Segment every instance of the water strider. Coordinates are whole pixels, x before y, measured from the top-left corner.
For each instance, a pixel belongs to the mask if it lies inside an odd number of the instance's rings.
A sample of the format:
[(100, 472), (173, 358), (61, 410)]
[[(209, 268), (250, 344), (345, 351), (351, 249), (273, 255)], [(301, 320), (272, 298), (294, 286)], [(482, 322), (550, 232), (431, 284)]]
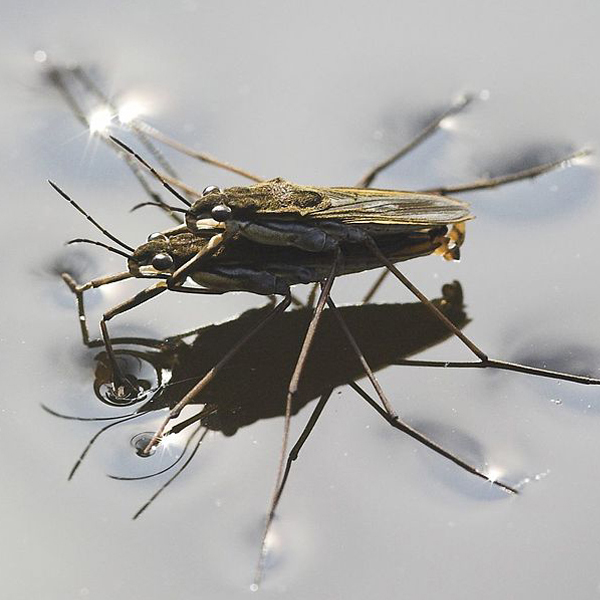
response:
[[(150, 278), (160, 280), (105, 314), (101, 322), (101, 330), (118, 389), (126, 394), (127, 382), (119, 371), (106, 326), (108, 320), (168, 290), (193, 293), (220, 293), (237, 290), (284, 295), (283, 299), (263, 321), (237, 344), (176, 404), (144, 450), (149, 453), (159, 441), (171, 419), (179, 415), (184, 406), (195, 401), (218, 372), (252, 336), (277, 314), (283, 312), (290, 302), (289, 285), (322, 280), (322, 290), (288, 387), (285, 412), (284, 438), (278, 474), (265, 529), (266, 536), (285, 480), (284, 465), (292, 404), (298, 392), (301, 377), (325, 304), (329, 306), (378, 393), (385, 414), (392, 420), (398, 420), (354, 339), (336, 311), (330, 293), (335, 277), (345, 272), (343, 265), (351, 253), (370, 258), (375, 266), (383, 266), (408, 288), (441, 323), (477, 356), (474, 362), (412, 362), (419, 365), (450, 367), (496, 368), (586, 384), (599, 384), (600, 380), (491, 359), (425, 297), (395, 266), (396, 258), (385, 253), (386, 241), (416, 238), (428, 251), (419, 251), (415, 256), (439, 252), (449, 259), (457, 259), (464, 236), (464, 223), (472, 217), (468, 205), (444, 196), (448, 194), (490, 188), (539, 175), (585, 153), (579, 152), (563, 159), (500, 177), (457, 186), (413, 192), (367, 189), (378, 174), (434, 132), (445, 117), (463, 109), (469, 102), (465, 99), (452, 107), (431, 123), (414, 140), (370, 171), (354, 188), (321, 188), (297, 185), (278, 179), (223, 190), (211, 185), (201, 194), (154, 169), (119, 140), (113, 139), (121, 150), (140, 160), (160, 182), (184, 203), (185, 225), (155, 235), (142, 252), (110, 237), (129, 252), (110, 248), (128, 258), (128, 271), (80, 285), (65, 277), (77, 294), (82, 314), (82, 295), (85, 290), (132, 277)], [(265, 269), (255, 269), (254, 258), (262, 253), (270, 253), (274, 261)], [(283, 256), (291, 251), (304, 253), (305, 266)], [(319, 268), (311, 274), (305, 268), (311, 259), (319, 261)], [(252, 252), (242, 251), (232, 264), (231, 258), (244, 244), (251, 244)], [(287, 280), (272, 265), (288, 266)], [(192, 287), (186, 284), (190, 278), (202, 287)], [(257, 580), (263, 569), (259, 566)]]

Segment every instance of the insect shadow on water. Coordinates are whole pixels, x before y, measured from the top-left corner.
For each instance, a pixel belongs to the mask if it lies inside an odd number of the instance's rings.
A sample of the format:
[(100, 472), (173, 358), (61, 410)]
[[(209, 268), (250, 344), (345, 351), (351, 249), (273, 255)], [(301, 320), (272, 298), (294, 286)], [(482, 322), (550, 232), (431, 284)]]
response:
[[(285, 395), (304, 332), (310, 320), (312, 308), (304, 307), (284, 313), (279, 320), (278, 336), (274, 337), (265, 329), (251, 340), (207, 387), (201, 399), (197, 397), (194, 402), (202, 404), (202, 409), (191, 417), (172, 426), (165, 437), (180, 433), (198, 422), (205, 429), (196, 442), (196, 449), (203, 440), (207, 430), (221, 431), (226, 436), (234, 435), (238, 429), (263, 419), (282, 416), (284, 407), (280, 399)], [(119, 356), (131, 358), (145, 379), (138, 386), (149, 391), (144, 402), (132, 413), (120, 417), (93, 436), (71, 471), (72, 476), (102, 432), (121, 423), (171, 407), (178, 402), (244, 332), (261, 321), (269, 310), (269, 305), (258, 309), (251, 309), (230, 322), (208, 326), (162, 340), (137, 337), (113, 338)], [(452, 335), (421, 303), (398, 304), (343, 306), (339, 310), (374, 371), (379, 370), (436, 345)], [(363, 375), (362, 366), (356, 356), (349, 351), (348, 341), (336, 334), (337, 323), (330, 312), (325, 312), (306, 366), (306, 371), (290, 411), (295, 414), (313, 399), (329, 395), (333, 389), (348, 383), (364, 393), (355, 380)], [(462, 287), (457, 282), (443, 286), (441, 297), (432, 301), (461, 329), (469, 321), (464, 311)], [(104, 351), (95, 357), (97, 361), (94, 388), (99, 399), (108, 401), (102, 389), (112, 382), (110, 364)], [(179, 473), (179, 471), (135, 514), (136, 519)], [(137, 477), (115, 477), (119, 479), (142, 479), (162, 473), (168, 469)], [(178, 462), (199, 430), (195, 429), (190, 435)], [(152, 383), (141, 363), (150, 366), (155, 378)], [(288, 460), (287, 472), (300, 449), (298, 445)], [(382, 409), (367, 394), (367, 400), (379, 413)], [(390, 423), (404, 431), (401, 426), (384, 414)], [(272, 365), (268, 372), (260, 367), (265, 364)], [(52, 414), (65, 417), (47, 408)], [(236, 375), (245, 372), (244, 379)]]
[[(128, 258), (128, 271), (78, 285), (67, 275), (63, 276), (77, 296), (84, 342), (90, 344), (83, 307), (83, 294), (86, 290), (133, 277), (160, 280), (129, 300), (104, 313), (100, 326), (118, 397), (135, 393), (119, 369), (106, 324), (108, 320), (168, 290), (187, 293), (218, 294), (236, 290), (283, 295), (284, 299), (236, 344), (170, 410), (167, 417), (143, 450), (148, 454), (166, 433), (169, 422), (180, 414), (185, 405), (192, 403), (241, 348), (291, 302), (290, 286), (297, 283), (321, 282), (321, 291), (287, 390), (282, 449), (276, 483), (267, 515), (255, 585), (260, 581), (266, 547), (265, 541), (288, 473), (285, 460), (293, 400), (297, 396), (302, 374), (322, 313), (327, 305), (376, 390), (382, 406), (374, 403), (387, 419), (406, 428), (394, 412), (362, 352), (329, 295), (336, 275), (383, 266), (421, 301), (424, 307), (477, 356), (477, 362), (402, 361), (415, 366), (490, 368), (513, 371), (579, 383), (598, 384), (600, 380), (491, 359), (467, 337), (398, 270), (394, 262), (438, 252), (449, 259), (457, 259), (464, 237), (464, 223), (472, 217), (467, 204), (448, 198), (446, 194), (491, 188), (540, 175), (586, 153), (580, 151), (560, 160), (503, 176), (462, 185), (412, 192), (369, 189), (376, 176), (433, 133), (447, 115), (461, 111), (470, 101), (466, 97), (430, 124), (418, 137), (363, 177), (355, 188), (325, 188), (297, 186), (281, 179), (260, 182), (252, 186), (221, 189), (210, 185), (202, 194), (194, 193), (171, 178), (171, 182), (122, 142), (111, 137), (120, 149), (142, 163), (168, 190), (184, 203), (185, 226), (150, 236), (148, 243), (134, 249), (110, 234), (53, 183), (54, 188), (114, 242), (129, 252), (111, 247), (107, 248)], [(348, 258), (354, 253), (371, 265), (347, 268)], [(328, 397), (322, 396), (308, 423), (311, 430)], [(433, 443), (420, 440), (460, 465), (460, 461)], [(196, 196), (192, 204), (176, 187)], [(496, 480), (492, 482), (512, 493), (514, 488)], [(479, 476), (490, 478), (463, 463), (462, 467)], [(184, 285), (188, 278), (205, 287), (200, 288)], [(108, 245), (80, 238), (76, 241)], [(400, 255), (396, 254), (397, 244), (403, 245)], [(304, 266), (313, 260), (312, 271)]]

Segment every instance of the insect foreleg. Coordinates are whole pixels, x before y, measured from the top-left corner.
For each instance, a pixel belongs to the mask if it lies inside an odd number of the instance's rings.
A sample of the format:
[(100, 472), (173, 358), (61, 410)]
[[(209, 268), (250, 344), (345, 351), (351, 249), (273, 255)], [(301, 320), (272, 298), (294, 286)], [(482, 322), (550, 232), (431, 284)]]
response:
[(100, 340), (90, 340), (89, 331), (87, 325), (87, 320), (85, 312), (83, 293), (87, 290), (133, 277), (129, 272), (123, 272), (114, 275), (106, 276), (92, 280), (84, 284), (78, 284), (69, 273), (62, 273), (62, 278), (69, 287), (76, 297), (79, 321), (83, 343), (88, 347), (96, 347), (104, 343)]
[(167, 285), (164, 281), (160, 281), (141, 291), (131, 298), (121, 303), (104, 313), (100, 321), (101, 332), (108, 358), (112, 368), (115, 386), (115, 391), (118, 396), (125, 396), (131, 392), (130, 386), (126, 379), (123, 375), (116, 359), (115, 353), (108, 333), (107, 322), (117, 315), (132, 309), (155, 297), (168, 289)]
[(183, 283), (190, 273), (194, 271), (202, 261), (216, 252), (223, 243), (234, 236), (227, 231), (221, 234), (217, 234), (210, 238), (207, 244), (191, 259), (179, 268), (168, 278), (167, 283), (169, 289), (175, 289)]

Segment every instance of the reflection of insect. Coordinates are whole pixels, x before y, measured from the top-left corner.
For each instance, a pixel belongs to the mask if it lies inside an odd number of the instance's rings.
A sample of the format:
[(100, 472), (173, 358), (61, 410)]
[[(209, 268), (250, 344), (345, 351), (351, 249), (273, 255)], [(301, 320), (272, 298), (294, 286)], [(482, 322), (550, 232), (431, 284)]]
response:
[[(589, 384), (599, 384), (600, 380), (562, 373), (491, 359), (435, 307), (393, 264), (398, 259), (384, 249), (388, 242), (423, 245), (414, 257), (438, 251), (448, 258), (456, 258), (463, 239), (463, 223), (471, 217), (467, 206), (461, 202), (445, 198), (446, 194), (489, 188), (539, 175), (583, 153), (576, 153), (565, 159), (504, 176), (455, 187), (416, 192), (407, 192), (367, 189), (376, 176), (433, 132), (445, 117), (462, 109), (469, 102), (465, 99), (435, 120), (413, 141), (369, 172), (355, 188), (324, 188), (297, 186), (280, 179), (259, 182), (255, 185), (221, 190), (212, 186), (199, 195), (171, 177), (165, 177), (144, 163), (159, 180), (185, 204), (186, 225), (152, 237), (148, 244), (136, 250), (109, 236), (128, 251), (129, 266), (127, 272), (101, 278), (78, 287), (70, 281), (82, 307), (83, 290), (132, 277), (152, 278), (160, 281), (104, 314), (101, 329), (118, 388), (127, 394), (127, 381), (119, 371), (106, 326), (108, 320), (167, 290), (194, 293), (222, 293), (233, 289), (285, 295), (284, 299), (270, 315), (282, 312), (290, 302), (289, 286), (299, 282), (323, 281), (321, 293), (287, 392), (283, 449), (277, 481), (267, 521), (267, 530), (282, 489), (284, 461), (291, 409), (319, 320), (327, 303), (337, 316), (329, 293), (336, 275), (344, 272), (344, 263), (352, 253), (373, 266), (384, 266), (404, 285), (455, 335), (477, 356), (476, 362), (421, 362), (430, 366), (495, 368)], [(170, 419), (178, 415), (185, 405), (193, 401), (221, 368), (257, 329), (229, 350), (218, 364), (172, 408), (168, 417), (147, 445), (147, 452), (159, 441)], [(340, 319), (342, 328), (372, 381), (390, 418), (397, 418), (349, 331)], [(306, 268), (311, 260), (317, 261), (319, 268), (310, 273)], [(186, 285), (188, 278), (205, 287), (199, 288)], [(207, 217), (213, 220), (208, 230), (203, 222)], [(121, 150), (133, 151), (117, 140)], [(296, 252), (296, 258), (283, 252)], [(138, 123), (133, 131), (143, 130)]]

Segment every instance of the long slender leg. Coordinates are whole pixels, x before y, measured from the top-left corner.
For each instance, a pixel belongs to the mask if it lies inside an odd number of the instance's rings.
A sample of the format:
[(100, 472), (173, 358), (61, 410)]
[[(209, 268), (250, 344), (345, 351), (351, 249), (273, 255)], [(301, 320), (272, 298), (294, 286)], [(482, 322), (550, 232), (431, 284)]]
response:
[(363, 298), (361, 303), (365, 304), (368, 303), (379, 289), (384, 282), (390, 272), (384, 268), (381, 272), (376, 280), (372, 285)]
[(108, 284), (124, 280), (133, 277), (129, 272), (124, 272), (109, 276), (101, 277), (84, 284), (78, 285), (71, 275), (63, 272), (62, 277), (76, 297), (79, 321), (83, 343), (88, 347), (96, 347), (104, 343), (100, 340), (90, 340), (85, 311), (83, 294), (86, 290), (99, 287)]
[(139, 417), (144, 413), (134, 413), (136, 414), (126, 416), (105, 426), (93, 435), (73, 466), (68, 476), (68, 480), (72, 479), (92, 447), (101, 435), (109, 429), (123, 423)]
[(130, 385), (119, 367), (108, 331), (107, 324), (109, 320), (122, 313), (132, 309), (155, 297), (168, 289), (167, 285), (164, 281), (160, 281), (139, 292), (131, 298), (117, 305), (104, 313), (100, 321), (100, 327), (108, 358), (112, 366), (115, 388), (115, 393), (119, 396), (125, 396), (131, 392)]
[[(51, 68), (48, 72), (48, 77), (50, 81), (61, 95), (69, 108), (75, 117), (87, 130), (91, 130), (89, 120), (75, 96), (65, 81), (64, 74), (65, 69), (57, 68)], [(159, 194), (152, 190), (136, 162), (129, 156), (120, 149), (118, 154), (124, 161), (138, 181), (144, 191), (153, 201), (163, 208), (175, 222), (181, 223), (181, 219), (174, 214), (162, 200)], [(105, 133), (97, 132), (96, 136), (105, 143), (110, 144)]]
[(380, 250), (372, 238), (367, 238), (367, 246), (373, 253), (376, 257), (380, 259), (390, 272), (422, 302), (433, 314), (481, 360), (487, 360), (487, 355), (480, 349), (459, 329), (419, 290), (415, 287)]
[[(280, 458), (277, 471), (276, 481), (270, 502), (261, 543), (261, 547), (258, 564), (256, 571), (257, 575), (262, 573), (265, 554), (267, 536), (274, 517), (276, 502), (283, 478), (284, 473), (285, 459), (289, 438), (292, 404), (297, 395), (301, 376), (320, 320), (334, 281), (340, 255), (337, 249), (331, 270), (323, 286), (316, 306), (305, 336), (296, 365), (289, 384), (286, 402), (284, 421), (284, 429), (281, 447)], [(255, 581), (255, 586), (258, 586), (259, 581)]]
[(178, 151), (202, 162), (212, 165), (216, 167), (236, 174), (255, 182), (261, 182), (265, 179), (253, 174), (246, 170), (234, 166), (227, 162), (218, 159), (208, 154), (194, 150), (160, 132), (155, 128), (138, 120), (135, 126), (148, 136), (169, 146)]
[(511, 183), (534, 178), (566, 165), (571, 161), (590, 155), (592, 151), (584, 149), (573, 153), (558, 160), (545, 163), (526, 169), (519, 171), (492, 178), (482, 179), (472, 182), (464, 184), (425, 189), (420, 191), (427, 193), (434, 193), (442, 195), (467, 192), (498, 187)]
[[(71, 74), (79, 81), (88, 92), (92, 94), (105, 105), (109, 108), (114, 115), (118, 115), (118, 109), (110, 99), (96, 84), (84, 69), (79, 66), (77, 66), (71, 70)], [(127, 123), (139, 140), (158, 162), (161, 166), (163, 170), (171, 176), (177, 178), (178, 176), (175, 170), (163, 154), (144, 133), (136, 128), (135, 123), (139, 119), (135, 118)]]
[(458, 113), (469, 105), (474, 97), (466, 95), (461, 98), (427, 125), (408, 143), (389, 157), (375, 166), (366, 174), (361, 179), (355, 187), (369, 187), (373, 181), (380, 173), (405, 156), (414, 149), (435, 133), (444, 119), (450, 116)]
[(368, 378), (373, 386), (385, 409), (391, 417), (395, 417), (396, 413), (389, 401), (360, 348), (332, 299), (328, 296), (327, 303), (337, 320), (340, 326), (347, 338), (353, 350), (360, 362)]
[(164, 187), (178, 199), (188, 206), (191, 205), (190, 201), (179, 193), (176, 188), (180, 189), (187, 194), (193, 197), (199, 197), (203, 194), (179, 180), (164, 173), (160, 173), (155, 169), (136, 152), (119, 139), (114, 136), (109, 136), (113, 143), (117, 145), (122, 150), (126, 152), (146, 168)]
[(445, 327), (463, 342), (479, 359), (480, 363), (448, 363), (442, 362), (438, 364), (429, 361), (421, 363), (428, 366), (437, 366), (452, 365), (461, 367), (478, 365), (482, 367), (490, 367), (503, 370), (508, 370), (545, 377), (593, 385), (600, 385), (600, 379), (575, 375), (547, 370), (490, 358), (459, 329), (409, 280), (391, 263), (379, 249), (374, 241), (370, 239), (367, 244), (371, 250), (383, 263), (396, 278), (406, 287), (443, 323)]
[[(406, 155), (436, 132), (438, 128), (444, 119), (459, 112), (468, 106), (472, 100), (472, 96), (465, 96), (442, 113), (427, 125), (407, 144), (388, 158), (377, 165), (370, 171), (357, 183), (357, 187), (365, 188), (369, 188), (373, 182), (376, 176)], [(363, 303), (369, 302), (387, 278), (388, 274), (388, 270), (383, 270), (374, 283), (365, 295), (363, 299)]]
[[(468, 192), (499, 187), (516, 182), (534, 178), (566, 165), (571, 161), (587, 156), (591, 154), (591, 150), (582, 150), (573, 153), (561, 159), (538, 165), (530, 168), (489, 179), (482, 179), (469, 183), (452, 186), (445, 186), (441, 187), (418, 190), (425, 193), (433, 193), (443, 195)], [(384, 270), (366, 294), (362, 302), (366, 302), (371, 299), (387, 277), (389, 271)]]
[(283, 477), (275, 498), (274, 512), (276, 508), (281, 497), (291, 469), (292, 464), (298, 457), (300, 451), (310, 435), (315, 426), (317, 421), (321, 414), (333, 391), (333, 388), (329, 388), (326, 392), (322, 394), (305, 427), (296, 443), (289, 452)]
[(170, 285), (169, 281), (160, 281), (141, 291), (127, 300), (117, 305), (104, 313), (100, 321), (100, 327), (105, 348), (114, 373), (116, 390), (117, 395), (127, 394), (128, 390), (128, 383), (126, 379), (122, 374), (120, 370), (108, 331), (107, 322), (116, 316), (132, 309), (157, 296), (167, 290), (183, 293), (199, 294), (204, 295), (219, 295), (227, 292), (220, 290), (214, 290), (188, 287), (181, 285)]
[(272, 310), (264, 319), (253, 328), (227, 352), (189, 392), (172, 408), (163, 422), (154, 434), (143, 452), (148, 454), (152, 449), (160, 440), (169, 422), (180, 414), (184, 407), (194, 400), (198, 395), (214, 378), (218, 373), (249, 340), (269, 322), (275, 317), (286, 309), (291, 304), (291, 294), (288, 292), (282, 301), (276, 306)]
[[(243, 169), (234, 166), (227, 162), (218, 159), (210, 155), (193, 150), (180, 143), (170, 138), (145, 122), (142, 119), (136, 118), (129, 123), (130, 128), (139, 136), (141, 140), (155, 156), (162, 155), (158, 149), (149, 143), (148, 136), (167, 145), (180, 152), (198, 160), (257, 182), (263, 181), (263, 179), (254, 175)], [(108, 98), (101, 91), (81, 67), (78, 67), (72, 72), (88, 90), (93, 93), (106, 104), (112, 106)], [(169, 173), (172, 177), (176, 177), (175, 173)], [(170, 169), (164, 169), (168, 172)]]
[[(179, 456), (169, 465), (151, 473), (145, 475), (135, 476), (124, 476), (108, 474), (107, 476), (111, 479), (122, 481), (140, 481), (153, 478), (161, 475), (171, 470), (185, 458), (187, 451), (191, 444), (195, 435), (203, 427), (201, 423), (199, 426), (195, 428), (189, 436), (184, 445)], [(209, 432), (208, 428), (206, 428), (202, 436), (203, 437)]]
[[(286, 461), (285, 470), (280, 484), (276, 492), (272, 509), (274, 513), (281, 498), (291, 470), (292, 464), (298, 457), (300, 451), (313, 430), (326, 404), (330, 398), (334, 388), (330, 388), (320, 396), (319, 400), (302, 432), (297, 441), (289, 453)], [(261, 547), (261, 556), (257, 565), (253, 585), (253, 589), (258, 589), (263, 573), (265, 548)]]
[(446, 458), (468, 472), (493, 484), (510, 493), (518, 495), (518, 491), (513, 487), (498, 480), (492, 479), (487, 475), (443, 448), (399, 419), (391, 416), (384, 410), (355, 382), (352, 382), (348, 385), (353, 389), (389, 423), (393, 426), (442, 456)]
[(600, 378), (571, 374), (504, 361), (489, 358), (485, 361), (436, 361), (404, 359), (398, 359), (392, 363), (401, 366), (448, 368), (490, 368), (501, 370), (511, 371), (543, 377), (558, 380), (562, 380), (581, 384), (592, 385), (600, 385)]

